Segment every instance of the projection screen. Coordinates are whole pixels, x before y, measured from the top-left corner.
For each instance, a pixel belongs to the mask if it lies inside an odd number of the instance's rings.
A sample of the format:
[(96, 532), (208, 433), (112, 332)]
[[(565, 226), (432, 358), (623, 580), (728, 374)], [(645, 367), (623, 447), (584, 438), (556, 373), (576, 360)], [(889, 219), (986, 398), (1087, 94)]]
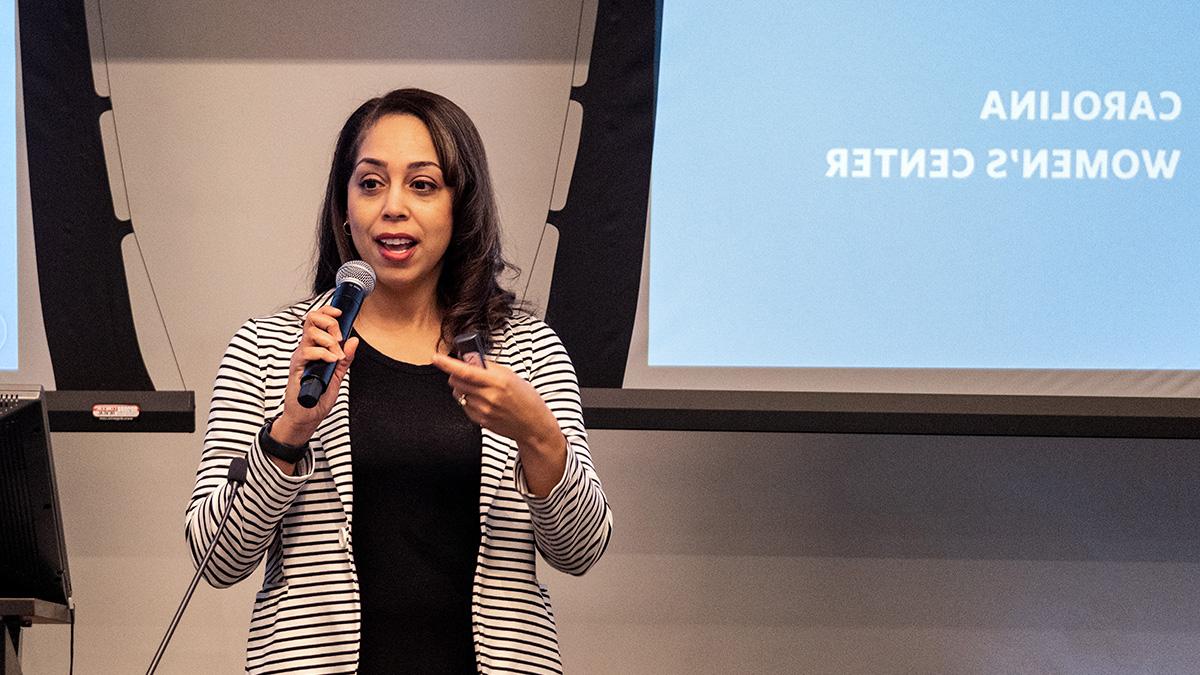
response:
[[(1193, 155), (1200, 133), (1190, 106), (1197, 99), (1200, 8), (1191, 3), (1118, 4), (1021, 2), (987, 6), (937, 2), (818, 2), (736, 4), (665, 2), (661, 6), (648, 230), (641, 288), (624, 383), (625, 391), (686, 390), (683, 398), (652, 397), (660, 408), (723, 408), (698, 392), (801, 392), (835, 398), (731, 398), (743, 407), (881, 411), (902, 414), (923, 402), (980, 414), (1064, 403), (1044, 413), (1069, 416), (1073, 400), (1103, 418), (1105, 410), (1142, 417), (1194, 417), (1200, 380), (1200, 237), (1196, 227), (1200, 188)], [(607, 394), (592, 401), (638, 401)]]

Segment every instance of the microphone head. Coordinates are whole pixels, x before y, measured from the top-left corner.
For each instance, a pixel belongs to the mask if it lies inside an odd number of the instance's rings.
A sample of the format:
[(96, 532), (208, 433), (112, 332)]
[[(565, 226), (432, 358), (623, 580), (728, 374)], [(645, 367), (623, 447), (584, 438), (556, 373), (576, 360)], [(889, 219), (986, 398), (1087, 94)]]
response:
[(240, 455), (232, 458), (228, 470), (227, 477), (230, 482), (241, 483), (245, 483), (248, 467), (248, 461), (246, 457)]
[(370, 265), (361, 260), (352, 260), (343, 264), (336, 273), (336, 284), (340, 285), (345, 282), (353, 283), (363, 289), (364, 296), (372, 292), (376, 283), (376, 276)]

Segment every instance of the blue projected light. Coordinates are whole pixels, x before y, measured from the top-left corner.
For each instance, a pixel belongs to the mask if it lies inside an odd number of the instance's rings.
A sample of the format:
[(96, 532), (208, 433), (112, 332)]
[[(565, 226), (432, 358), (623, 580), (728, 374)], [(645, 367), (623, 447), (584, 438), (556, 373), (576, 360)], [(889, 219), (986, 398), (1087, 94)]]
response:
[(0, 5), (0, 129), (6, 130), (0, 134), (0, 370), (16, 370), (18, 366), (18, 294), (16, 187), (16, 104), (14, 7), (11, 0), (4, 0)]
[(1190, 2), (1134, 3), (855, 3), (819, 0), (801, 3), (664, 3), (652, 178), (648, 358), (650, 366), (1200, 370), (1200, 160), (1195, 152), (1200, 136), (1200, 6)]

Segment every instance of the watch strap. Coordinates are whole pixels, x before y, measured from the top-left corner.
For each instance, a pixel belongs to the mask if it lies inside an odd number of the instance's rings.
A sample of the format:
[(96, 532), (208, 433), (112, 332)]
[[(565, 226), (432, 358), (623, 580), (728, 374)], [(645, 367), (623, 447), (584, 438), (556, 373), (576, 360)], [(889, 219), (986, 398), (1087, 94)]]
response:
[(283, 443), (276, 440), (270, 435), (271, 428), (277, 416), (267, 421), (259, 431), (259, 444), (264, 453), (277, 458), (291, 464), (297, 463), (306, 453), (308, 449), (308, 442), (298, 446)]

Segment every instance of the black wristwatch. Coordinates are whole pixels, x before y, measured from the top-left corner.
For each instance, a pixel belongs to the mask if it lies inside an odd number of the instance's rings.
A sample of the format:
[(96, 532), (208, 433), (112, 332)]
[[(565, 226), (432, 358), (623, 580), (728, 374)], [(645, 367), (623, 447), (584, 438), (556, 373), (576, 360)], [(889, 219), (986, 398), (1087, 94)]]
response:
[(271, 437), (270, 433), (273, 423), (279, 418), (277, 416), (268, 420), (259, 431), (259, 445), (266, 454), (292, 464), (297, 463), (305, 454), (308, 448), (308, 442), (298, 446), (282, 443)]

